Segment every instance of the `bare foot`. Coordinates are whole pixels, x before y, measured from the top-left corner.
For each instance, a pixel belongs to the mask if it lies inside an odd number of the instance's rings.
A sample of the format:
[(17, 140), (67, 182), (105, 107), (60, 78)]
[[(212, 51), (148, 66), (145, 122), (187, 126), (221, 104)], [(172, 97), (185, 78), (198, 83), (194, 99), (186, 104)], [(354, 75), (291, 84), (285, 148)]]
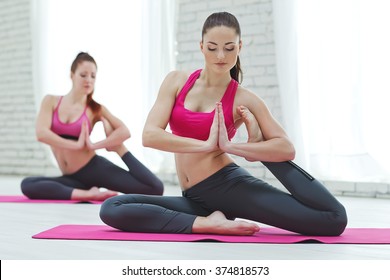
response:
[(102, 191), (97, 187), (92, 187), (92, 188), (88, 190), (74, 189), (71, 196), (71, 200), (90, 201), (103, 201), (110, 197), (118, 195), (118, 193), (113, 191), (108, 190), (106, 191)]
[(213, 234), (236, 235), (252, 235), (260, 230), (259, 226), (255, 224), (244, 221), (232, 221), (227, 219), (223, 213), (219, 211), (216, 211), (206, 217), (197, 217), (194, 222), (192, 230), (193, 233), (208, 233)]
[[(124, 144), (122, 144), (120, 145), (111, 147), (107, 147), (106, 150), (109, 151), (113, 151), (115, 152), (121, 157), (128, 151)], [(101, 118), (106, 136), (107, 138), (114, 130), (111, 125), (105, 118)]]
[(237, 113), (242, 117), (246, 127), (248, 135), (248, 142), (259, 142), (264, 140), (261, 130), (257, 121), (255, 117), (250, 111), (247, 107), (241, 105), (237, 107)]

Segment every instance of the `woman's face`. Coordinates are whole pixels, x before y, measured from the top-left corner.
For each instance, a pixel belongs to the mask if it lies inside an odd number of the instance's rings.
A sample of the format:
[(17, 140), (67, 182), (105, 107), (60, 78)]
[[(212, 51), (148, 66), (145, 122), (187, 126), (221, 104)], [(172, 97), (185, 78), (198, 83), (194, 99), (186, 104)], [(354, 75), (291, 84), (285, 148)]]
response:
[(93, 92), (95, 84), (96, 74), (97, 71), (96, 66), (94, 63), (88, 61), (84, 61), (80, 63), (79, 63), (74, 73), (71, 73), (71, 78), (73, 82), (73, 87), (76, 91), (81, 92), (87, 95)]
[(225, 72), (229, 72), (231, 68), (235, 66), (239, 52), (241, 48), (241, 42), (239, 36), (236, 32), (234, 28), (230, 28), (225, 26), (218, 26), (209, 29), (204, 35), (201, 43), (200, 44), (203, 55), (204, 54), (206, 65), (209, 68), (215, 71), (220, 73)]

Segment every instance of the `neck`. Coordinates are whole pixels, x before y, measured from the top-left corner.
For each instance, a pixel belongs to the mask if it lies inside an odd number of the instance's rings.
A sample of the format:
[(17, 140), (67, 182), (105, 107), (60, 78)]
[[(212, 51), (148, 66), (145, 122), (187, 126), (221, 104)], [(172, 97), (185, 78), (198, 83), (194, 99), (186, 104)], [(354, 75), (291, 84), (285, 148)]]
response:
[(200, 79), (204, 81), (207, 86), (215, 87), (222, 86), (226, 86), (226, 84), (230, 83), (231, 79), (230, 72), (226, 73), (216, 73), (205, 68), (205, 69), (202, 70), (200, 77)]
[(77, 90), (72, 89), (67, 95), (69, 100), (73, 103), (81, 103), (85, 104), (87, 99), (87, 97), (84, 93), (76, 91)]

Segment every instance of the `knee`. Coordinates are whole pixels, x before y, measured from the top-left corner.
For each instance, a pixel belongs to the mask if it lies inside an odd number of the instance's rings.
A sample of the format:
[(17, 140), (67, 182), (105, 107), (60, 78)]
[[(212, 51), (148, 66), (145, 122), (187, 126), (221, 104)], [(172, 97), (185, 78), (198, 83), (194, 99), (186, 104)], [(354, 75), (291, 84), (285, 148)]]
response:
[(150, 194), (155, 195), (163, 195), (164, 189), (164, 185), (162, 181), (160, 180), (159, 179), (155, 185), (155, 188), (154, 188), (152, 193)]
[(306, 235), (323, 236), (340, 236), (344, 231), (347, 225), (348, 220), (345, 208), (341, 205), (337, 211), (329, 212), (325, 213), (321, 221), (314, 221), (313, 226), (306, 232), (302, 233)]
[(348, 221), (347, 214), (345, 208), (342, 206), (339, 211), (334, 214), (334, 219), (333, 217), (332, 223), (329, 227), (329, 233), (326, 235), (333, 236), (337, 236), (341, 235), (344, 231), (347, 225)]
[(21, 190), (23, 194), (29, 198), (34, 198), (35, 194), (34, 189), (35, 189), (34, 185), (34, 181), (35, 181), (33, 177), (26, 177), (28, 178), (24, 178), (21, 183)]
[(117, 197), (114, 196), (114, 197), (109, 198), (104, 201), (101, 206), (99, 214), (101, 220), (108, 225), (111, 225), (111, 222), (114, 217), (115, 219), (115, 207), (117, 204)]
[(346, 211), (343, 205), (339, 213), (338, 214), (337, 222), (338, 228), (337, 236), (342, 234), (347, 226), (348, 222), (348, 219)]
[(123, 194), (125, 195), (114, 196), (107, 199), (103, 202), (100, 209), (99, 214), (100, 219), (106, 224), (117, 229), (121, 229), (122, 224), (125, 216), (128, 211), (128, 207), (121, 207), (136, 202), (136, 194)]
[[(106, 224), (111, 227), (124, 231), (136, 231), (137, 226), (141, 222), (136, 222), (139, 212), (138, 208), (144, 204), (140, 202), (140, 198), (144, 195), (134, 194), (125, 194), (123, 195), (115, 196), (105, 200), (101, 206), (99, 214), (101, 220)], [(141, 218), (142, 222), (145, 221)]]

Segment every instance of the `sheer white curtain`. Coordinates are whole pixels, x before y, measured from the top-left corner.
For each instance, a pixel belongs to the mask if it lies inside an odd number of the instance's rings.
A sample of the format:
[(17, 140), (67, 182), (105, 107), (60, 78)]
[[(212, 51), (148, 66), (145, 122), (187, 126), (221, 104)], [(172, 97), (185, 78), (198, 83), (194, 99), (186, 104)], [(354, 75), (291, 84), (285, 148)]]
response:
[(301, 111), (300, 98), (298, 90), (298, 77), (297, 69), (298, 65), (297, 56), (298, 51), (297, 46), (297, 25), (296, 21), (297, 13), (297, 9), (295, 1), (273, 0), (275, 44), (276, 61), (277, 73), (279, 81), (279, 87), (284, 118), (283, 123), (288, 134), (294, 143), (296, 151), (296, 157), (295, 161), (301, 166), (305, 168), (309, 168), (304, 141), (303, 132), (301, 125)]
[[(326, 179), (361, 181), (389, 181), (390, 166), (386, 163), (390, 155), (388, 145), (390, 139), (385, 106), (390, 100), (388, 93), (389, 86), (386, 82), (386, 67), (390, 61), (388, 36), (386, 36), (386, 28), (390, 23), (386, 16), (389, 6), (386, 1), (350, 0), (296, 0), (292, 1), (274, 0), (275, 36), (277, 63), (283, 109), (288, 130), (302, 135), (302, 139), (295, 135), (293, 140), (298, 142), (299, 152), (303, 150), (305, 166), (317, 176)], [(298, 120), (301, 127), (295, 127)]]
[[(176, 12), (176, 0), (149, 0), (143, 2), (143, 35), (142, 40), (143, 44), (142, 61), (142, 88), (144, 97), (143, 104), (145, 118), (154, 103), (157, 96), (160, 85), (167, 74), (175, 68), (176, 42), (175, 18)], [(175, 169), (173, 154), (159, 151), (152, 149), (144, 149), (145, 159), (146, 164), (153, 170), (164, 173), (172, 173)]]
[[(141, 137), (144, 121), (157, 92), (161, 77), (169, 70), (171, 61), (174, 53), (171, 47), (174, 43), (173, 36), (174, 32), (173, 27), (174, 1), (140, 0), (131, 1), (123, 0), (69, 0), (65, 1), (45, 0), (33, 0), (35, 42), (34, 57), (35, 65), (37, 98), (38, 104), (45, 94), (64, 95), (71, 89), (70, 72), (70, 66), (77, 53), (81, 51), (89, 52), (95, 59), (98, 65), (98, 72), (94, 97), (99, 102), (105, 105), (115, 115), (122, 119), (129, 128), (132, 136), (126, 143), (128, 147), (136, 157), (145, 163), (145, 150), (142, 145)], [(101, 124), (97, 124), (92, 135), (93, 142), (103, 138), (104, 134)], [(103, 155), (120, 165), (125, 166), (116, 155), (99, 149), (98, 153)], [(148, 157), (148, 161), (160, 161), (157, 154), (152, 158)]]

